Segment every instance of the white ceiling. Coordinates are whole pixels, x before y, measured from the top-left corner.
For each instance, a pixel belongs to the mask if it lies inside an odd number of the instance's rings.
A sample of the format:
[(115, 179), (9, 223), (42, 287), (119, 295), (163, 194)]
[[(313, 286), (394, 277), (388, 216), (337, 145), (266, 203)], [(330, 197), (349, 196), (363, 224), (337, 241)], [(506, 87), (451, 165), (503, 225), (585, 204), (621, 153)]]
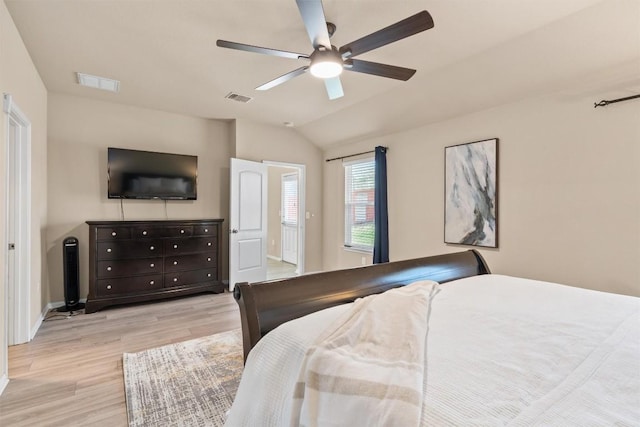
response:
[[(345, 97), (330, 102), (322, 83), (307, 73), (269, 91), (259, 92), (253, 88), (304, 64), (296, 60), (218, 48), (216, 38), (295, 52), (312, 53), (310, 43), (294, 0), (4, 0), (48, 90), (205, 118), (226, 119), (241, 118), (279, 125), (293, 121), (296, 130), (321, 147), (370, 136), (384, 134), (509, 102), (550, 89), (559, 89), (578, 78), (588, 78), (625, 63), (627, 72), (616, 74), (616, 83), (639, 84), (631, 64), (640, 58), (640, 0), (324, 0), (325, 17), (338, 26), (332, 41), (338, 47), (425, 9), (433, 16), (435, 28), (362, 55), (358, 58), (418, 69), (416, 75), (407, 83), (348, 71), (342, 74)], [(77, 86), (74, 72), (83, 72), (120, 80), (120, 93), (114, 94)], [(245, 105), (223, 98), (230, 91), (255, 98)]]

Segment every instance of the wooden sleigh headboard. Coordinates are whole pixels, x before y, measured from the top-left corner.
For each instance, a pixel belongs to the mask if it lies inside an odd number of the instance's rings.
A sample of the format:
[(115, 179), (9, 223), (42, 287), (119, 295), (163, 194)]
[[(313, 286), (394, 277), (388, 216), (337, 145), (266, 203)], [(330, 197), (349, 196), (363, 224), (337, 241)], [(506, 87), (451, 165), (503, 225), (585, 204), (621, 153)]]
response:
[(468, 251), (393, 262), (348, 269), (308, 274), (291, 278), (252, 283), (237, 283), (234, 288), (234, 296), (240, 309), (245, 361), (249, 352), (264, 335), (283, 323), (329, 307), (351, 302), (358, 298), (379, 293), (420, 280), (432, 280), (442, 283), (462, 278), (491, 273), (481, 254), (474, 250)]

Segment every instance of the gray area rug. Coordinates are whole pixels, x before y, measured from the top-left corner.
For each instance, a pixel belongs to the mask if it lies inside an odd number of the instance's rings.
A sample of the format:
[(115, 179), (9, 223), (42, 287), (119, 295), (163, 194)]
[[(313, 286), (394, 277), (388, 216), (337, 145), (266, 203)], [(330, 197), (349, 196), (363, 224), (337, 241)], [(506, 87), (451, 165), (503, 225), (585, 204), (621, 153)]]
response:
[(243, 366), (241, 330), (234, 330), (210, 336), (156, 348), (136, 353), (123, 353), (123, 363), (125, 390), (129, 427), (156, 426), (223, 426), (226, 413), (231, 406), (237, 390)]

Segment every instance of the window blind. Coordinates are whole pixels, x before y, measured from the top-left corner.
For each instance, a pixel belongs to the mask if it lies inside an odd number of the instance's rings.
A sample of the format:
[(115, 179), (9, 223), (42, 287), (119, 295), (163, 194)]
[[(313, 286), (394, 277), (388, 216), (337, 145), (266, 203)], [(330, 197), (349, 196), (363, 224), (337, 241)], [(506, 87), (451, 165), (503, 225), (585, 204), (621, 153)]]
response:
[(295, 226), (298, 222), (298, 184), (297, 175), (284, 175), (282, 183), (283, 186), (282, 191), (283, 198), (282, 203), (282, 222), (286, 225)]
[(375, 163), (372, 157), (368, 159), (345, 163), (345, 246), (363, 250), (371, 251), (373, 249), (375, 221), (374, 211)]

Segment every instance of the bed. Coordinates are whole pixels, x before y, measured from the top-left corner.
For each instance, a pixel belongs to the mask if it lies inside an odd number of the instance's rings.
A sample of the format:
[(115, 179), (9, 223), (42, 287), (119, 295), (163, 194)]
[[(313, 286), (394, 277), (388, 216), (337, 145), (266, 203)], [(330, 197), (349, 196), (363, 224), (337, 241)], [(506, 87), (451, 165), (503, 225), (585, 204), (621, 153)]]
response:
[(350, 425), (452, 425), (513, 425), (640, 426), (640, 299), (533, 280), (492, 274), (482, 256), (476, 251), (462, 252), (351, 269), (319, 273), (278, 281), (236, 285), (234, 293), (240, 307), (246, 363), (240, 386), (227, 420), (227, 426)]

